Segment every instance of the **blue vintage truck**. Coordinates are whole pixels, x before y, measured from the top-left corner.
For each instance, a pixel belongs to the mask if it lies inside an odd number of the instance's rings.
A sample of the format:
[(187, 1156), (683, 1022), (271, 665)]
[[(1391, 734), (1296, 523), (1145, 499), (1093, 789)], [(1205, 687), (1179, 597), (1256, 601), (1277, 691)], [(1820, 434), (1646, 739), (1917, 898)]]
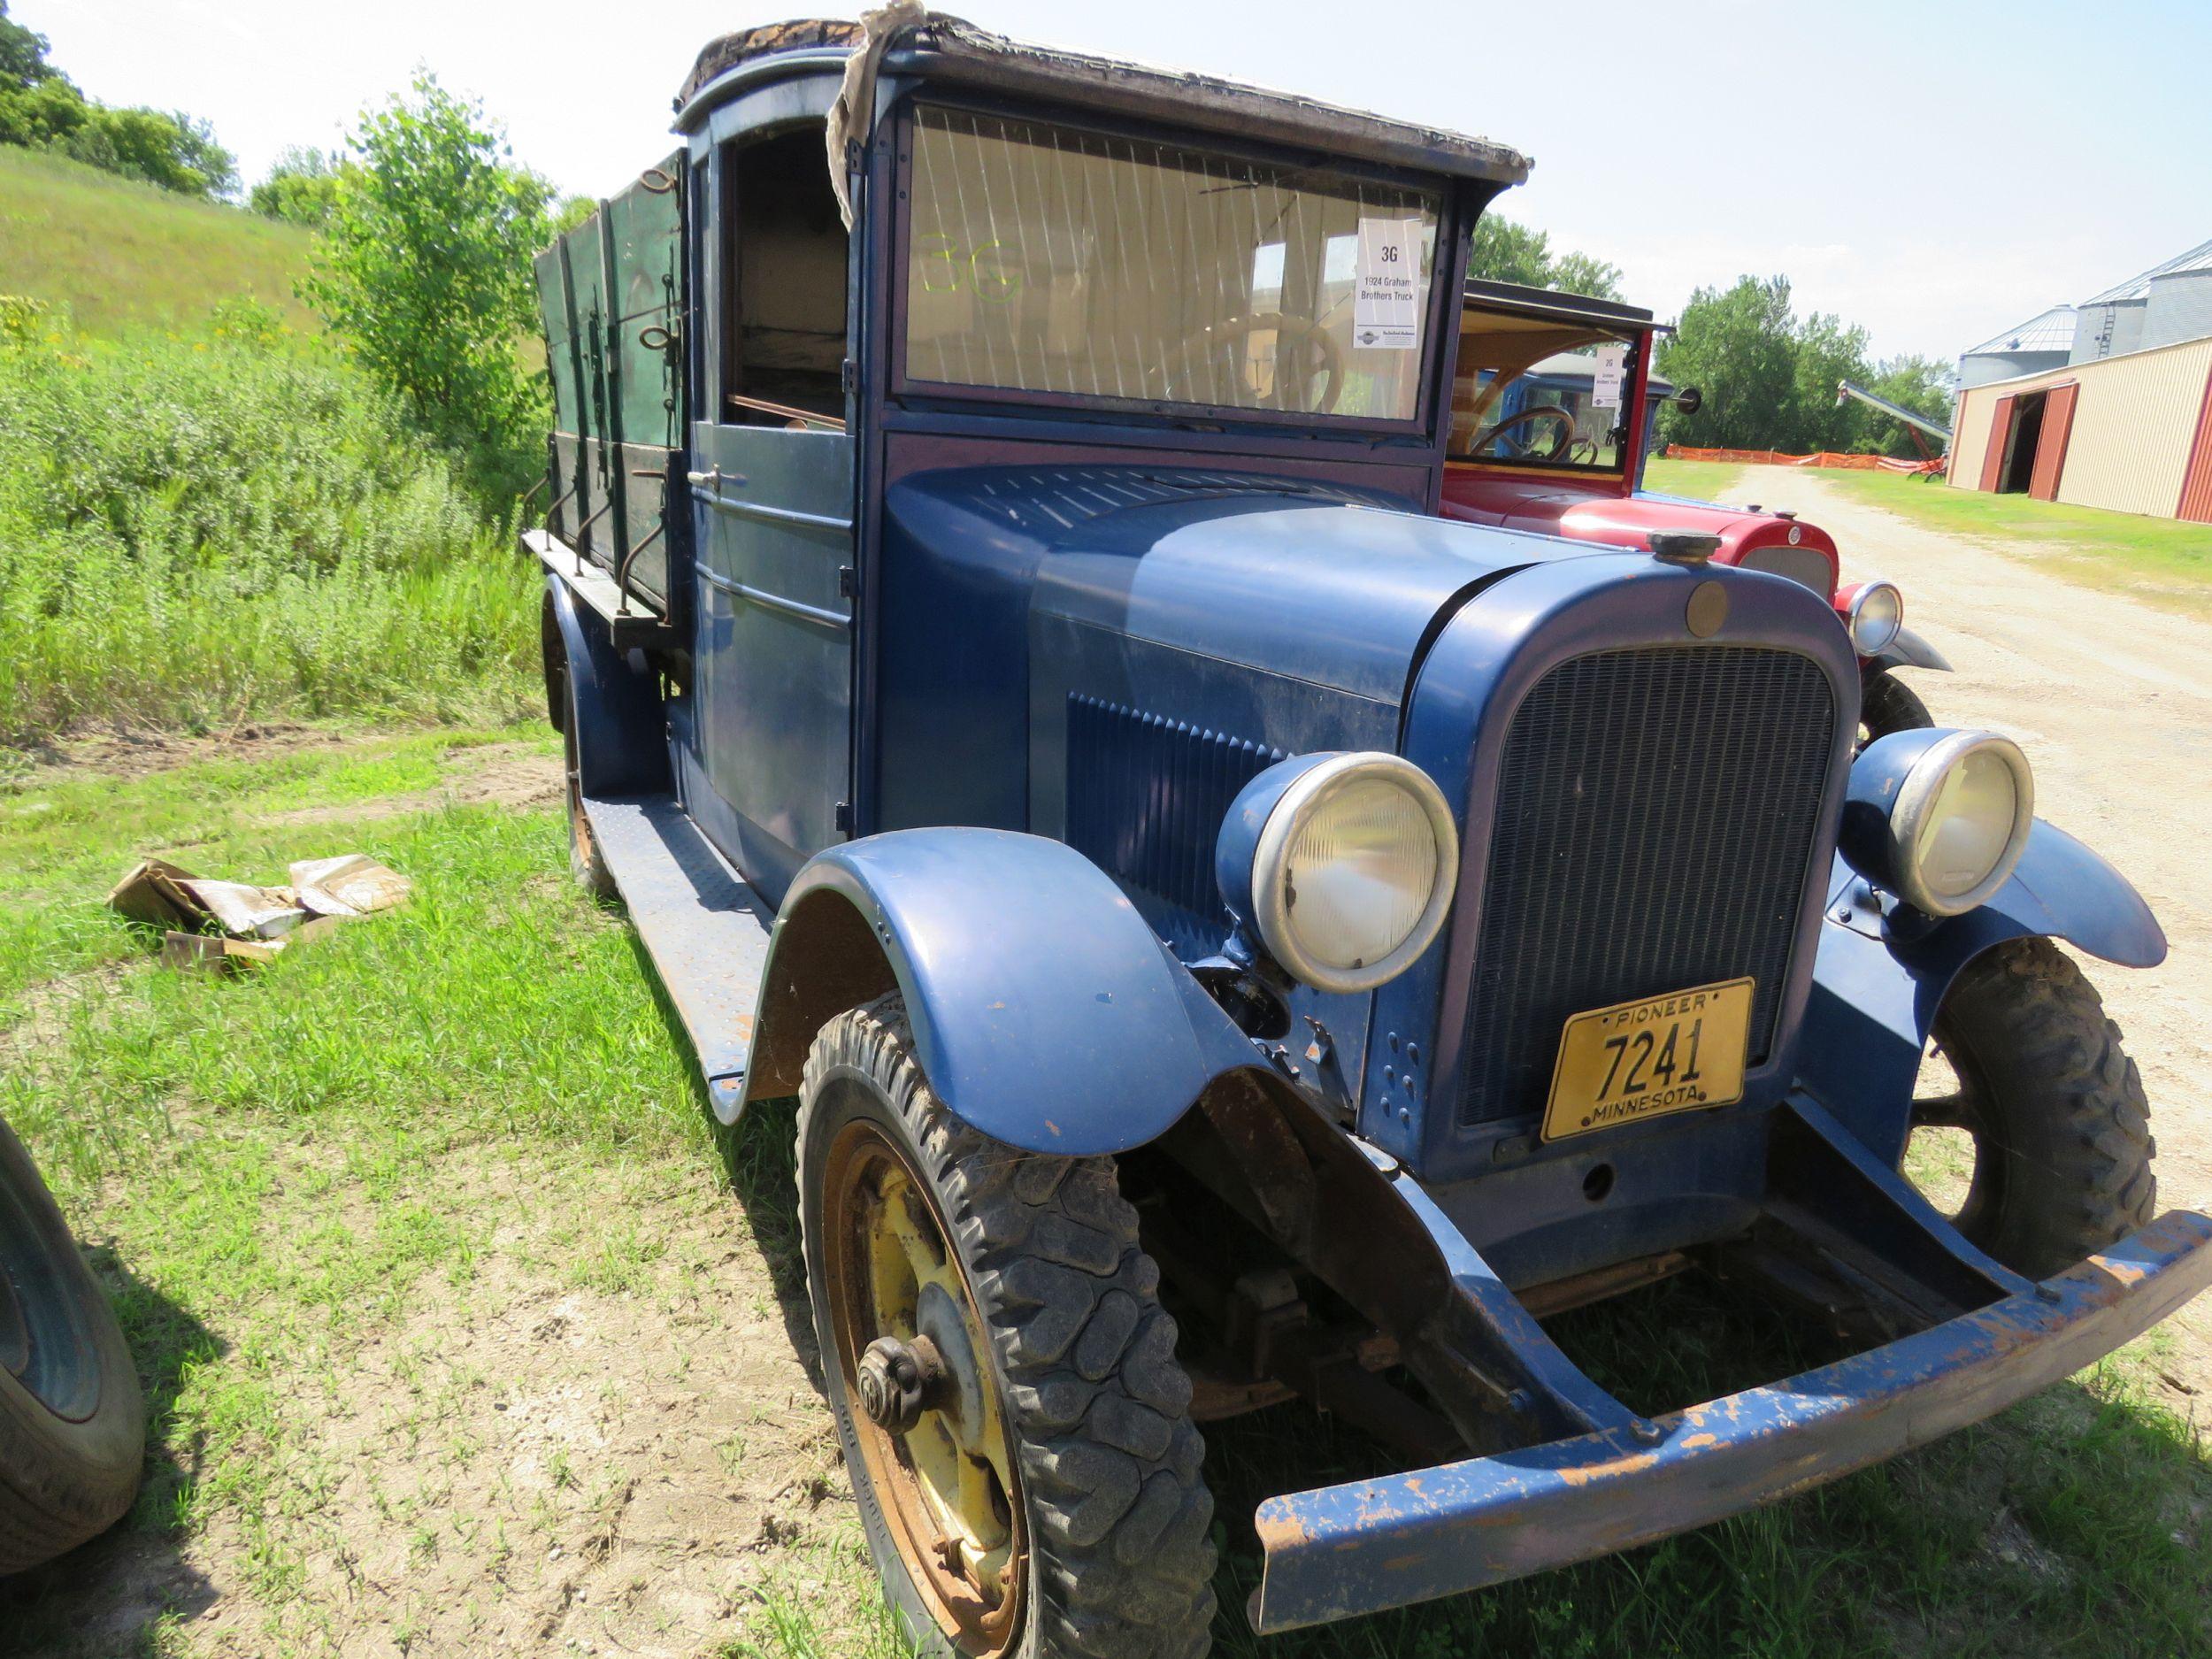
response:
[[(1811, 587), (1712, 559), (1714, 537), (1663, 534), (1636, 551), (1438, 517), (1470, 227), (1528, 165), (1510, 149), (1246, 87), (1016, 43), (902, 6), (872, 22), (754, 28), (708, 45), (676, 101), (680, 145), (538, 265), (557, 412), (542, 529), (548, 712), (565, 736), (574, 873), (624, 903), (691, 1036), (716, 1114), (794, 1096), (803, 1247), (828, 1394), (886, 1592), (927, 1647), (965, 1655), (1194, 1655), (1208, 1646), (1215, 1561), (1199, 1423), (1300, 1394), (1402, 1451), (1409, 1472), (1271, 1497), (1253, 1518), (1266, 1569), (1248, 1617), (1267, 1632), (1459, 1592), (1628, 1547), (1801, 1490), (1993, 1413), (2144, 1332), (2212, 1278), (2212, 1220), (2156, 1214), (2142, 1087), (2071, 956), (2152, 965), (2165, 941), (2133, 888), (2085, 846), (2035, 818), (2028, 761), (2001, 735), (1936, 728), (1855, 744), (1861, 674), (1850, 622)], [(1679, 1271), (1713, 1269), (1824, 1310), (1859, 1340), (1826, 1367), (1652, 1417), (1628, 1408), (1570, 1362), (1542, 1320)], [(1947, 1211), (1900, 1172), (1909, 1136), (1942, 1125), (1971, 1135), (1971, 1189)]]

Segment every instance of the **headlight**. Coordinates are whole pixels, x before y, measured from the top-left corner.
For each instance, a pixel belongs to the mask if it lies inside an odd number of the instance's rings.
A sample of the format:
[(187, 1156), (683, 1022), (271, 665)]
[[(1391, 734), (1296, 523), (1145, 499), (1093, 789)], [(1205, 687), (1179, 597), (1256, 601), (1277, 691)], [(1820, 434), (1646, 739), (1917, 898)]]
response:
[(1405, 971), (1440, 931), (1455, 887), (1458, 852), (1455, 826), (1440, 791), (1423, 771), (1399, 757), (1377, 751), (1300, 757), (1268, 769), (1239, 795), (1222, 827), (1217, 867), (1225, 898), (1281, 967), (1298, 980), (1324, 991), (1351, 992), (1374, 988)]
[(1889, 582), (1877, 581), (1861, 584), (1848, 590), (1847, 618), (1855, 649), (1863, 658), (1876, 656), (1893, 643), (1902, 628), (1903, 603), (1900, 590)]
[(1853, 764), (1839, 846), (1852, 867), (1928, 915), (1958, 915), (1986, 902), (2010, 875), (2024, 849), (2033, 818), (2033, 780), (2026, 757), (2012, 741), (1984, 731), (1900, 732), (1870, 744)]

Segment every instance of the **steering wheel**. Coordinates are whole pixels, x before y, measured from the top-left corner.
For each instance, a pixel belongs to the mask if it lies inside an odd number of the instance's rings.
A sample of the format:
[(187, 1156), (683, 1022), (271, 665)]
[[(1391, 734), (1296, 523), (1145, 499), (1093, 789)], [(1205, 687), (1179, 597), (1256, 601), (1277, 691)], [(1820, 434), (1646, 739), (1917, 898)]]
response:
[(1158, 383), (1158, 396), (1166, 396), (1170, 375), (1194, 353), (1202, 363), (1211, 354), (1220, 352), (1231, 342), (1261, 332), (1274, 331), (1279, 346), (1286, 335), (1300, 351), (1310, 353), (1310, 364), (1299, 380), (1309, 386), (1316, 375), (1326, 375), (1320, 395), (1310, 405), (1294, 405), (1285, 400), (1279, 360), (1275, 406), (1311, 413), (1327, 413), (1335, 407), (1342, 388), (1344, 374), (1342, 351), (1335, 339), (1316, 320), (1271, 311), (1203, 326), (1183, 338), (1162, 363), (1145, 371), (1148, 386)]
[[(1549, 449), (1534, 457), (1550, 462), (1567, 458), (1576, 438), (1574, 412), (1556, 404), (1530, 406), (1496, 423), (1478, 437), (1471, 448), (1470, 454), (1479, 454), (1509, 429), (1547, 416), (1559, 422), (1561, 427)], [(1531, 455), (1530, 446), (1517, 446), (1517, 459)]]

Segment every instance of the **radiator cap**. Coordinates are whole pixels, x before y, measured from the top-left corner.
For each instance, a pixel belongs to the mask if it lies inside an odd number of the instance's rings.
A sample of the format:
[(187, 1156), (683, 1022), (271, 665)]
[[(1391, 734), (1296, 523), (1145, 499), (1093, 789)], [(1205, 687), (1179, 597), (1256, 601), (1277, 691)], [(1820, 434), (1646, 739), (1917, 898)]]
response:
[(1668, 563), (1689, 565), (1706, 564), (1720, 546), (1720, 537), (1715, 534), (1684, 531), (1653, 532), (1648, 538), (1649, 550), (1655, 557)]

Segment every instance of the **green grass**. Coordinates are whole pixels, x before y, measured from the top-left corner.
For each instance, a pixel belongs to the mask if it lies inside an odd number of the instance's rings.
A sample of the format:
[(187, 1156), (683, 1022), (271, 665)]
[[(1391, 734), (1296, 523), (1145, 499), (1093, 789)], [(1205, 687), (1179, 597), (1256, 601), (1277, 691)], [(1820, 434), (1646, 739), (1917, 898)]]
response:
[(2212, 526), (2033, 500), (2024, 495), (1996, 495), (1880, 472), (1822, 471), (1819, 481), (1863, 503), (1879, 507), (1934, 531), (2003, 540), (2017, 549), (2061, 561), (2068, 574), (2159, 596), (2212, 603)]
[(540, 577), (462, 482), (451, 460), (410, 433), (398, 408), (333, 350), (286, 334), (267, 311), (233, 302), (201, 337), (177, 341), (141, 330), (113, 341), (83, 341), (54, 319), (19, 309), (0, 315), (0, 743), (23, 744), (88, 724), (202, 731), (257, 718), (361, 713), (450, 719), (511, 718), (529, 695)]
[[(827, 1417), (800, 1373), (732, 1414), (679, 1426), (694, 1463), (617, 1463), (583, 1440), (547, 1458), (534, 1486), (480, 1442), (485, 1391), (524, 1388), (553, 1349), (533, 1345), (496, 1370), (473, 1371), (445, 1352), (460, 1333), (574, 1310), (571, 1348), (585, 1379), (625, 1363), (696, 1391), (733, 1365), (806, 1347), (787, 1114), (764, 1109), (735, 1136), (712, 1127), (675, 1024), (628, 929), (568, 884), (557, 813), (447, 806), (405, 810), (495, 739), (553, 751), (549, 734), (511, 730), (381, 734), (256, 759), (206, 758), (139, 778), (34, 774), (0, 793), (0, 1110), (27, 1140), (113, 1286), (148, 1387), (154, 1449), (128, 1540), (0, 1595), (0, 1620), (30, 1652), (65, 1652), (110, 1572), (142, 1560), (180, 1563), (135, 1628), (98, 1653), (322, 1655), (361, 1650), (376, 1594), (400, 1586), (382, 1637), (415, 1654), (493, 1651), (491, 1633), (556, 1586), (549, 1556), (588, 1563), (638, 1493), (707, 1500), (802, 1440), (820, 1447)], [(1982, 1427), (1786, 1503), (1651, 1547), (1471, 1596), (1260, 1641), (1241, 1617), (1260, 1564), (1248, 1517), (1258, 1498), (1382, 1467), (1360, 1437), (1294, 1406), (1207, 1429), (1223, 1559), (1216, 1651), (1230, 1659), (1575, 1659), (2178, 1655), (2212, 1652), (2212, 1477), (2197, 1430), (2150, 1401), (2124, 1355)], [(415, 899), (238, 980), (175, 975), (146, 964), (149, 941), (97, 903), (134, 853), (166, 853), (203, 872), (268, 879), (290, 859), (354, 848), (413, 877)], [(695, 1650), (723, 1659), (895, 1659), (844, 1494), (831, 1490), (800, 1538), (769, 1532), (738, 1552), (758, 1567), (727, 1586), (689, 1554), (640, 1564), (639, 1584), (695, 1580), (718, 1601)], [(1577, 1362), (1645, 1408), (1700, 1398), (1820, 1362), (1821, 1335), (1688, 1278), (1556, 1322)], [(207, 1632), (182, 1584), (219, 1564), (225, 1624)], [(596, 1407), (608, 1428), (670, 1408), (621, 1394)], [(595, 1328), (626, 1317), (628, 1340), (595, 1348)]]
[(1669, 460), (1656, 457), (1647, 463), (1642, 487), (1655, 492), (1700, 501), (1720, 501), (1732, 490), (1744, 472), (1742, 466), (1720, 463)]
[(0, 294), (27, 296), (68, 308), (85, 334), (105, 338), (137, 326), (196, 331), (218, 303), (246, 296), (279, 310), (292, 325), (304, 330), (318, 326), (312, 314), (294, 297), (293, 283), (306, 269), (311, 238), (305, 231), (239, 209), (191, 200), (39, 151), (0, 147)]

